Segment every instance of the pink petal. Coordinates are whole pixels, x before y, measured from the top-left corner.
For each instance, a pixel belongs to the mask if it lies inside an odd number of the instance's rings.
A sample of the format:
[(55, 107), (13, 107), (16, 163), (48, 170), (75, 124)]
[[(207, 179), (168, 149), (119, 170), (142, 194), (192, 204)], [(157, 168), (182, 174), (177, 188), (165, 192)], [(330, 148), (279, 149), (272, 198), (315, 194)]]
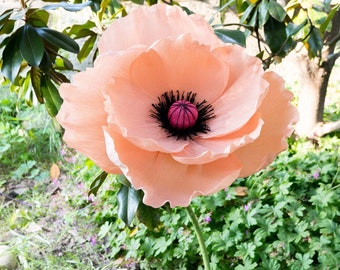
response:
[(110, 51), (124, 50), (135, 45), (141, 44), (149, 46), (156, 41), (169, 38), (174, 39), (185, 33), (190, 33), (194, 39), (201, 43), (216, 46), (223, 43), (214, 35), (211, 26), (207, 23), (203, 17), (196, 15), (192, 15), (188, 16), (180, 7), (161, 4), (157, 4), (150, 7), (140, 7), (132, 11), (128, 16), (115, 20), (104, 33), (99, 43), (99, 53)]
[(234, 153), (239, 159), (244, 166), (241, 172), (241, 178), (252, 174), (270, 164), (279, 153), (287, 148), (286, 138), (289, 137), (293, 130), (292, 125), (298, 121), (298, 113), (295, 107), (290, 102), (293, 96), (291, 92), (287, 91), (284, 87), (284, 83), (283, 79), (273, 72), (266, 72), (264, 77), (270, 84), (270, 88), (261, 105), (259, 111), (262, 115), (264, 125), (260, 135), (256, 141), (235, 151)]
[(116, 126), (120, 129), (123, 136), (127, 138), (136, 145), (150, 151), (177, 152), (182, 151), (188, 142), (174, 138), (168, 138), (166, 131), (159, 127), (159, 123), (155, 119), (150, 116), (153, 104), (158, 104), (158, 97), (166, 91), (175, 90), (190, 92), (191, 91), (197, 93), (199, 102), (205, 99), (215, 100), (224, 91), (228, 78), (228, 71), (225, 65), (211, 53), (210, 48), (199, 44), (191, 40), (190, 36), (184, 36), (175, 41), (163, 40), (155, 44), (152, 48), (145, 52), (140, 54), (135, 60), (131, 62), (130, 71), (130, 77), (119, 77), (115, 76), (115, 80), (108, 84), (104, 91), (106, 96), (106, 110), (109, 114), (109, 123)]
[(105, 128), (104, 130), (107, 149), (107, 153), (113, 163), (120, 167), (122, 171), (136, 189), (141, 189), (145, 192), (144, 203), (153, 207), (157, 208), (169, 201), (171, 207), (182, 206), (187, 206), (194, 197), (201, 195), (207, 195), (218, 191), (230, 185), (238, 176), (241, 169), (241, 164), (232, 155), (226, 158), (216, 160), (216, 161), (202, 165), (187, 165), (176, 162), (169, 154), (158, 152), (145, 151), (136, 147), (117, 133), (110, 129)]
[(229, 135), (221, 137), (202, 139), (204, 138), (197, 138), (189, 143), (184, 150), (178, 153), (171, 154), (176, 161), (186, 164), (201, 164), (213, 161), (219, 158), (227, 157), (229, 155), (238, 148), (243, 147), (248, 144), (254, 141), (260, 134), (263, 123), (263, 121), (259, 118), (259, 114), (255, 114), (251, 120), (243, 127), (239, 130)]
[(64, 140), (69, 146), (77, 150), (93, 160), (96, 164), (104, 170), (111, 173), (119, 173), (120, 171), (108, 158), (106, 154), (106, 150), (102, 128), (106, 123), (107, 114), (104, 110), (104, 99), (101, 93), (103, 82), (108, 75), (105, 69), (101, 70), (101, 63), (96, 69), (89, 69), (76, 75), (72, 84), (62, 84), (60, 88), (60, 93), (64, 101), (57, 116), (57, 121), (65, 128)]
[(229, 67), (229, 78), (226, 90), (216, 101), (212, 103), (216, 117), (208, 122), (211, 131), (207, 134), (203, 134), (202, 138), (209, 138), (226, 135), (236, 131), (246, 124), (250, 120), (257, 110), (268, 87), (268, 83), (263, 78), (263, 71), (261, 63), (257, 58), (247, 55), (245, 49), (236, 45), (231, 45), (218, 48), (215, 51), (220, 57)]

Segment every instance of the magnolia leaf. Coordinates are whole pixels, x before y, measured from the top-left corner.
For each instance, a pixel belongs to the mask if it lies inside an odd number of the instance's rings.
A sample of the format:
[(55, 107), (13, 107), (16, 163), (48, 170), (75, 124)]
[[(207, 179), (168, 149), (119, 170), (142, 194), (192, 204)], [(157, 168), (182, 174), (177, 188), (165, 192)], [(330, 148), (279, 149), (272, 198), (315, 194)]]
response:
[(121, 174), (117, 176), (117, 181), (123, 185), (128, 186), (126, 187), (131, 187), (131, 184), (127, 178), (122, 174)]
[(72, 25), (72, 27), (67, 30), (67, 34), (71, 37), (76, 39), (81, 38), (88, 36), (94, 35), (96, 33), (91, 30), (88, 30), (94, 27), (96, 27), (96, 24), (92, 21), (88, 20), (86, 23), (82, 24), (78, 24)]
[(160, 211), (158, 208), (154, 208), (150, 206), (146, 205), (142, 202), (139, 205), (137, 212), (137, 217), (139, 221), (145, 225), (150, 229), (156, 229), (160, 224)]
[(88, 196), (90, 196), (92, 194), (97, 195), (99, 189), (102, 185), (106, 179), (108, 175), (108, 173), (104, 171), (102, 171), (92, 182), (90, 186), (90, 191), (89, 189)]
[(92, 5), (92, 1), (88, 1), (80, 4), (71, 4), (66, 2), (62, 2), (60, 3), (47, 5), (42, 7), (42, 9), (47, 10), (54, 10), (60, 8), (62, 8), (68, 11), (74, 12), (82, 10), (84, 8)]
[(35, 27), (46, 27), (49, 19), (49, 14), (47, 11), (39, 9), (29, 9), (26, 14), (27, 22), (31, 25)]
[(315, 56), (320, 55), (323, 45), (323, 43), (322, 38), (321, 38), (319, 29), (315, 28), (313, 28), (308, 39), (308, 53), (310, 58), (317, 57)]
[(0, 35), (7, 34), (11, 33), (13, 31), (15, 22), (14, 20), (9, 20), (4, 24), (0, 25)]
[(282, 22), (283, 22), (286, 16), (286, 13), (282, 6), (275, 1), (277, 0), (270, 0), (269, 3), (269, 10), (268, 10), (271, 16), (277, 20), (277, 21)]
[(292, 23), (288, 23), (287, 28), (286, 26), (286, 31), (288, 36), (292, 36), (296, 34), (307, 24), (308, 20), (306, 19), (300, 24), (296, 25)]
[(41, 79), (42, 73), (40, 69), (36, 67), (32, 67), (30, 71), (31, 80), (32, 86), (34, 90), (36, 96), (39, 102), (42, 103), (44, 102), (43, 96), (41, 88)]
[(142, 199), (142, 191), (138, 190), (136, 190), (132, 187), (127, 187), (126, 185), (122, 185), (120, 189), (117, 194), (118, 204), (118, 215), (120, 219), (122, 219), (127, 226), (130, 226), (136, 214), (138, 207), (139, 206)]
[(286, 28), (284, 23), (279, 21), (272, 17), (269, 17), (265, 25), (264, 26), (265, 38), (266, 42), (274, 55), (276, 55), (283, 56), (284, 54), (283, 47), (287, 39)]
[(38, 66), (40, 63), (43, 57), (44, 51), (44, 47), (43, 42), (41, 38), (38, 34), (35, 28), (28, 24), (26, 24), (22, 27), (22, 31), (20, 31), (20, 39), (19, 46), (20, 52), (23, 58), (32, 66)]
[(258, 7), (259, 28), (262, 28), (263, 26), (267, 21), (269, 17), (269, 2), (267, 1), (261, 1)]
[(238, 30), (221, 29), (218, 29), (214, 30), (214, 32), (219, 39), (226, 43), (228, 43), (237, 44), (242, 46), (245, 47), (246, 43), (246, 39), (244, 33)]
[(92, 35), (85, 41), (82, 47), (77, 56), (78, 60), (81, 62), (89, 55), (94, 46), (95, 42), (97, 38), (97, 36), (96, 35)]
[(18, 32), (16, 32), (9, 38), (6, 46), (3, 52), (2, 57), (2, 64), (1, 71), (4, 76), (11, 81), (14, 82), (15, 79), (20, 69), (21, 65), (23, 59), (17, 46), (19, 41)]
[(340, 5), (338, 5), (334, 7), (329, 13), (325, 21), (321, 24), (319, 29), (321, 33), (324, 33), (326, 30), (328, 26), (332, 20), (336, 12), (339, 10), (340, 6)]
[(41, 27), (43, 28), (37, 28), (36, 30), (37, 32), (40, 36), (42, 38), (53, 45), (73, 53), (78, 53), (79, 51), (79, 47), (77, 43), (72, 39), (66, 35), (54, 30), (50, 29), (46, 27)]
[(251, 6), (250, 4), (244, 12), (240, 20), (240, 24), (242, 24), (247, 21), (248, 18), (255, 7), (255, 4), (251, 4)]
[(49, 114), (54, 118), (57, 114), (63, 101), (59, 94), (58, 90), (55, 86), (50, 80), (50, 79), (45, 76), (42, 76), (41, 81), (41, 88), (45, 103), (45, 106)]

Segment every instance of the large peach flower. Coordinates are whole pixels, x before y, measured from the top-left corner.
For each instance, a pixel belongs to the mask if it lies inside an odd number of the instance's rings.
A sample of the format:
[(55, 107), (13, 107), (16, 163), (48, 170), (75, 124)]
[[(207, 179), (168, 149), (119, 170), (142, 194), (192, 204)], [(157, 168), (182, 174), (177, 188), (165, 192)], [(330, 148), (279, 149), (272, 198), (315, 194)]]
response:
[(144, 190), (144, 203), (157, 208), (168, 201), (172, 207), (188, 205), (193, 197), (211, 194), (229, 186), (236, 178), (248, 176), (270, 164), (278, 153), (287, 148), (286, 138), (292, 133), (292, 125), (297, 119), (297, 110), (289, 103), (293, 95), (284, 88), (284, 81), (274, 72), (264, 72), (258, 59), (247, 54), (241, 46), (223, 44), (214, 34), (212, 29), (201, 16), (185, 14), (179, 7), (158, 4), (151, 7), (140, 7), (126, 17), (116, 20), (104, 33), (99, 44), (99, 56), (92, 67), (76, 75), (71, 84), (63, 84), (59, 90), (64, 101), (57, 118), (65, 130), (64, 140), (69, 145), (94, 160), (96, 164), (109, 173), (123, 173), (135, 188)]

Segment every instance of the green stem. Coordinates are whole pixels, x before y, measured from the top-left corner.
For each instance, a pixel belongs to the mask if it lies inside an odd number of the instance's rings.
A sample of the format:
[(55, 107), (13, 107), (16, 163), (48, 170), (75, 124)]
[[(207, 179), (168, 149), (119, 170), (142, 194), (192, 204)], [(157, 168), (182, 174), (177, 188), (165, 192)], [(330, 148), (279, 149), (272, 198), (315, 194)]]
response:
[(190, 206), (186, 207), (186, 209), (187, 212), (193, 225), (195, 233), (199, 243), (201, 253), (203, 260), (205, 270), (210, 270), (210, 266), (209, 257), (204, 241), (203, 236), (197, 217), (194, 212)]

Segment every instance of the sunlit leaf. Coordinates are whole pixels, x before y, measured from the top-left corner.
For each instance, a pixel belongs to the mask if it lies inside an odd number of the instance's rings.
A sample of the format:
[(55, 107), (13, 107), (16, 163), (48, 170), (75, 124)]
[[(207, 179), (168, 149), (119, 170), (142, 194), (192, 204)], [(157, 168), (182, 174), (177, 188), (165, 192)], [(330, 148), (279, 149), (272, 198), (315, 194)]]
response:
[(318, 55), (320, 55), (323, 45), (323, 43), (322, 38), (321, 38), (319, 29), (315, 28), (313, 28), (311, 32), (307, 42), (308, 44), (308, 49), (309, 57), (313, 58), (314, 57)]
[(277, 21), (282, 22), (283, 22), (286, 16), (286, 13), (282, 6), (279, 4), (274, 0), (270, 0), (269, 3), (268, 10), (271, 16), (277, 20)]
[(27, 22), (28, 23), (33, 26), (38, 27), (46, 27), (49, 19), (49, 14), (47, 11), (39, 9), (29, 9), (26, 14)]
[(320, 31), (320, 33), (324, 33), (327, 29), (328, 26), (332, 20), (336, 12), (339, 10), (340, 6), (340, 5), (338, 5), (334, 7), (329, 13), (325, 21), (321, 24), (319, 29)]
[(79, 47), (77, 43), (72, 39), (64, 34), (61, 33), (57, 31), (53, 30), (49, 28), (44, 27), (42, 28), (37, 28), (36, 30), (37, 32), (40, 36), (42, 38), (53, 45), (57, 46), (57, 47), (74, 53), (78, 53), (79, 51)]
[(108, 175), (108, 173), (104, 171), (102, 171), (92, 182), (90, 186), (90, 191), (89, 189), (88, 195), (95, 194), (93, 195), (97, 195), (99, 189), (102, 185), (106, 179)]
[(269, 2), (266, 0), (262, 1), (261, 1), (258, 7), (258, 9), (259, 27), (262, 28), (263, 26), (267, 21), (269, 17)]
[(31, 80), (32, 86), (33, 88), (38, 101), (41, 103), (45, 102), (44, 101), (42, 92), (41, 87), (41, 79), (42, 73), (39, 68), (35, 67), (32, 67), (30, 71)]
[(247, 21), (248, 20), (251, 13), (255, 7), (255, 4), (250, 4), (252, 5), (249, 5), (247, 9), (244, 12), (240, 20), (240, 22), (241, 24)]
[(93, 48), (97, 37), (96, 35), (92, 35), (94, 36), (90, 36), (84, 43), (82, 47), (77, 56), (78, 60), (81, 62), (89, 55)]
[(20, 69), (21, 64), (23, 59), (18, 48), (19, 39), (18, 34), (17, 32), (11, 36), (8, 40), (7, 44), (3, 52), (2, 57), (2, 64), (1, 71), (3, 75), (11, 81), (13, 82), (15, 79)]
[(221, 29), (216, 29), (214, 31), (217, 37), (223, 41), (223, 42), (228, 43), (237, 44), (242, 46), (245, 47), (246, 43), (246, 39), (244, 33), (239, 30)]
[(40, 63), (43, 57), (44, 51), (44, 47), (42, 39), (40, 37), (37, 32), (35, 28), (30, 25), (27, 24), (22, 27), (22, 31), (20, 33), (20, 39), (19, 46), (20, 52), (22, 56), (30, 65), (34, 66), (38, 66)]
[(45, 103), (45, 106), (49, 114), (54, 118), (57, 114), (63, 101), (56, 87), (50, 80), (50, 79), (45, 76), (42, 76), (41, 81), (41, 87)]
[(139, 205), (142, 199), (142, 192), (139, 190), (135, 190), (134, 188), (125, 186), (123, 184), (117, 194), (118, 204), (118, 215), (120, 219), (122, 219), (127, 226), (130, 226), (136, 214)]

